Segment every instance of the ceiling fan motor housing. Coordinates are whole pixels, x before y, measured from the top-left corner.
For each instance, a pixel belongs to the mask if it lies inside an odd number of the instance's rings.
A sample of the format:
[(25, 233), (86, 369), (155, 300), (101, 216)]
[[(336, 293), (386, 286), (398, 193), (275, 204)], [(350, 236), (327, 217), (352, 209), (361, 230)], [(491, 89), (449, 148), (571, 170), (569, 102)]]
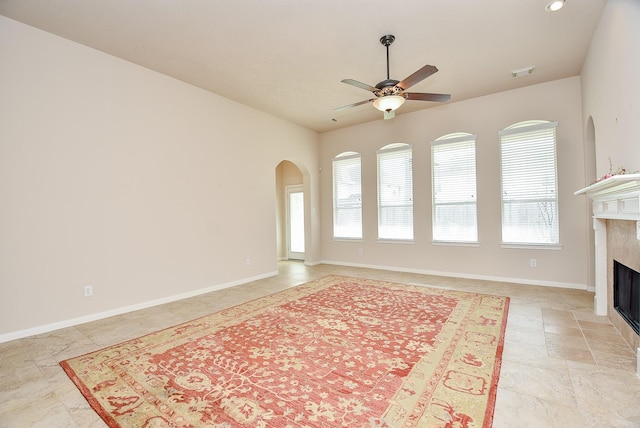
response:
[(391, 79), (387, 79), (374, 86), (379, 90), (375, 92), (375, 96), (379, 97), (391, 95), (401, 95), (404, 90), (396, 85), (400, 82), (397, 80)]

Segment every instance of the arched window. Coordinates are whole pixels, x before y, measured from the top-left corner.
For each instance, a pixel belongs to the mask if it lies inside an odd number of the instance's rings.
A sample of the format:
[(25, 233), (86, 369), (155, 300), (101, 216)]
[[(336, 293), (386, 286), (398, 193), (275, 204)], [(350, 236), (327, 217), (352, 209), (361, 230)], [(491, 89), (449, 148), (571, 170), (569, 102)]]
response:
[(557, 122), (534, 120), (514, 124), (499, 132), (501, 159), (502, 236), (502, 244), (549, 245), (559, 245), (556, 143), (556, 132)]
[(478, 241), (477, 221), (476, 158), (475, 146), (476, 136), (468, 133), (453, 133), (441, 137), (431, 143), (432, 189), (432, 223), (433, 241), (474, 243)]
[(378, 240), (413, 240), (413, 203), (412, 146), (404, 143), (397, 143), (388, 145), (377, 151), (378, 191)]
[(360, 239), (363, 237), (362, 228), (362, 206), (361, 183), (361, 154), (354, 152), (344, 152), (333, 158), (333, 234), (334, 238), (354, 239)]

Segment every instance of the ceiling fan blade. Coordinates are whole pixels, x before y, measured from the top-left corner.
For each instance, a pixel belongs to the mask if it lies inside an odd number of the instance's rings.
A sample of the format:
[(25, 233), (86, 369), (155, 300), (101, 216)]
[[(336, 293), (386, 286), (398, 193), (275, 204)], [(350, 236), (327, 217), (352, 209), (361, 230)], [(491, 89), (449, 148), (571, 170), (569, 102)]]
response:
[(354, 107), (365, 104), (371, 102), (375, 100), (375, 98), (373, 99), (366, 100), (348, 105), (340, 107), (334, 109), (334, 111), (340, 111)]
[(374, 92), (378, 90), (376, 88), (364, 83), (351, 79), (345, 79), (341, 81), (341, 82), (367, 90), (371, 92)]
[(403, 91), (414, 85), (424, 79), (430, 76), (438, 71), (437, 67), (430, 65), (426, 65), (420, 69), (397, 84), (396, 86), (400, 87)]
[(449, 94), (422, 93), (404, 93), (403, 95), (409, 100), (429, 101), (438, 102), (444, 102), (449, 101), (451, 95)]

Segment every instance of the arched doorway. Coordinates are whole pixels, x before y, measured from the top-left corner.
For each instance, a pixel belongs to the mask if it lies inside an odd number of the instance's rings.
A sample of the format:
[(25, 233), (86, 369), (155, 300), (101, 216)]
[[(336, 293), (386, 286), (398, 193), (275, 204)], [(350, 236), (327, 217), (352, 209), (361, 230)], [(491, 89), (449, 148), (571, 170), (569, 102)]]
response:
[(276, 166), (276, 212), (277, 252), (278, 260), (305, 260), (305, 247), (306, 225), (305, 218), (307, 217), (303, 174), (297, 166), (292, 162), (285, 160)]

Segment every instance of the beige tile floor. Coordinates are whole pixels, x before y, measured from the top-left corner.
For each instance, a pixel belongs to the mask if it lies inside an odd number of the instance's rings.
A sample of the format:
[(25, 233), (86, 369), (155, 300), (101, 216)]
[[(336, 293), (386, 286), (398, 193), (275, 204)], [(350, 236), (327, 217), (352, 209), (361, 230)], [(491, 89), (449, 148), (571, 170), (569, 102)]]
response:
[(299, 262), (281, 262), (279, 266), (280, 275), (189, 299), (56, 331), (0, 344), (0, 427), (102, 427), (106, 426), (92, 410), (58, 365), (59, 361), (183, 322), (332, 273), (359, 276), (390, 281), (427, 285), (511, 296), (511, 302), (493, 426), (497, 428), (535, 427), (584, 428), (607, 428), (640, 427), (640, 380), (636, 375), (634, 353), (606, 318), (593, 315), (593, 294), (582, 291), (474, 280), (448, 278), (380, 270), (323, 265), (308, 267)]

